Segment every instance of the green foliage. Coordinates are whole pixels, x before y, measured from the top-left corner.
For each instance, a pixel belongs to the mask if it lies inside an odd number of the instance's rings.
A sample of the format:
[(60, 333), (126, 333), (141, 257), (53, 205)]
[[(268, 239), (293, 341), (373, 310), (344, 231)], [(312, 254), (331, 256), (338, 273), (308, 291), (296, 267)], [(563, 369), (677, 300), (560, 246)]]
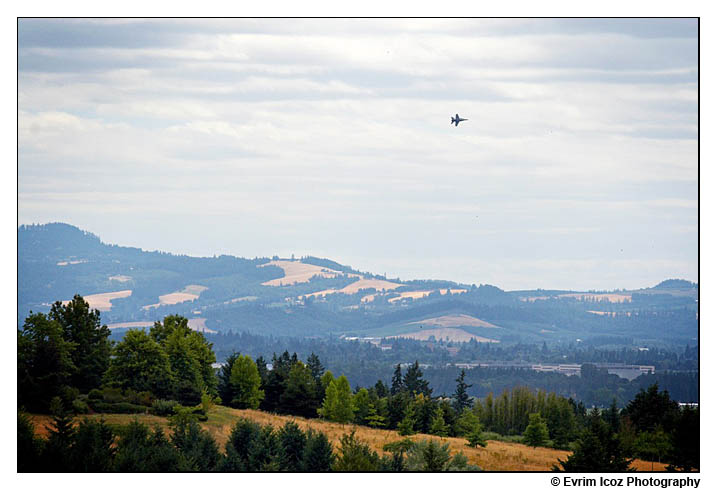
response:
[(355, 430), (350, 433), (343, 435), (340, 439), (340, 445), (333, 470), (338, 471), (362, 472), (380, 471), (381, 461), (377, 453), (371, 450), (368, 445), (355, 437)]
[(261, 379), (256, 365), (250, 356), (238, 356), (233, 364), (230, 377), (230, 385), (232, 392), (231, 406), (242, 409), (258, 409), (264, 395), (264, 391), (260, 389)]
[(85, 393), (93, 388), (99, 387), (102, 381), (102, 377), (109, 365), (111, 346), (109, 339), (110, 332), (106, 325), (101, 325), (99, 311), (95, 309), (91, 310), (88, 303), (79, 295), (75, 295), (71, 301), (64, 305), (58, 301), (53, 304), (48, 315), (49, 319), (55, 321), (62, 327), (64, 339), (75, 346), (71, 353), (72, 361), (76, 368), (71, 377), (70, 385)]
[(43, 452), (43, 441), (35, 436), (34, 426), (27, 414), (18, 411), (17, 446), (17, 472), (34, 472), (43, 470), (40, 459)]
[(279, 464), (282, 470), (292, 472), (298, 472), (303, 470), (303, 463), (305, 448), (307, 441), (306, 434), (293, 422), (288, 422), (278, 431), (279, 449)]
[(539, 413), (533, 413), (529, 415), (529, 423), (523, 435), (525, 444), (534, 447), (543, 446), (548, 442), (549, 436), (548, 428), (546, 424)]
[(326, 472), (331, 470), (335, 459), (332, 447), (327, 437), (324, 433), (314, 431), (310, 429), (306, 435), (306, 443), (301, 468), (304, 472)]
[(453, 396), (453, 402), (456, 412), (460, 414), (466, 409), (470, 409), (472, 404), (470, 396), (468, 394), (468, 389), (473, 385), (465, 383), (465, 371), (462, 369), (460, 374), (456, 381), (457, 382), (456, 389)]
[(634, 445), (638, 454), (641, 458), (652, 461), (657, 460), (658, 462), (670, 452), (672, 443), (669, 435), (660, 427), (650, 431), (640, 432)]
[(317, 416), (317, 408), (319, 405), (318, 384), (312, 373), (311, 369), (300, 361), (293, 364), (288, 373), (286, 381), (285, 389), (280, 397), (280, 404), (283, 410), (288, 413), (310, 418)]
[(149, 407), (125, 402), (110, 403), (99, 401), (92, 402), (92, 409), (98, 413), (102, 413), (133, 414), (141, 414), (149, 412)]
[(416, 421), (415, 413), (413, 405), (407, 405), (405, 411), (404, 416), (397, 428), (399, 435), (404, 436), (412, 435), (416, 433), (414, 428)]
[(72, 409), (74, 413), (79, 414), (85, 414), (89, 412), (89, 408), (87, 403), (84, 401), (80, 399), (74, 399), (72, 402)]
[(179, 405), (178, 402), (173, 400), (158, 399), (153, 402), (152, 407), (152, 413), (158, 416), (171, 416), (175, 414), (175, 407)]
[(558, 459), (558, 463), (562, 469), (555, 465), (553, 470), (562, 470), (570, 472), (622, 472), (630, 470), (631, 459), (627, 458), (625, 449), (621, 445), (617, 436), (612, 433), (607, 423), (603, 421), (598, 411), (594, 409), (589, 416), (589, 425), (577, 442), (573, 454), (569, 455), (565, 461)]
[(343, 375), (337, 379), (331, 381), (327, 387), (324, 400), (319, 414), (325, 419), (342, 423), (352, 422), (354, 413), (353, 399), (350, 385), (346, 377)]
[[(361, 425), (367, 425), (370, 411), (373, 407), (371, 404), (369, 393), (366, 388), (361, 388), (353, 397), (353, 401), (355, 409), (354, 420), (355, 423)], [(374, 412), (376, 414), (375, 409)]]
[(436, 412), (431, 424), (429, 433), (438, 436), (444, 437), (448, 436), (449, 427), (445, 423), (443, 415), (443, 411), (440, 407)]
[(112, 430), (102, 419), (99, 421), (89, 420), (85, 418), (79, 424), (74, 436), (74, 442), (72, 448), (72, 466), (71, 470), (74, 472), (109, 472), (113, 469), (116, 450), (113, 445), (115, 436)]
[(149, 391), (159, 397), (164, 397), (172, 392), (173, 380), (170, 364), (169, 357), (163, 348), (149, 335), (142, 330), (130, 329), (125, 335), (122, 341), (115, 345), (109, 367), (105, 377), (107, 382), (116, 384), (124, 389), (132, 389), (138, 391)]
[(134, 421), (123, 428), (118, 439), (114, 470), (118, 472), (179, 472), (192, 470), (192, 466), (186, 461), (182, 455), (169, 441), (165, 436), (163, 430), (157, 425), (151, 433), (147, 425)]
[(182, 456), (186, 466), (193, 471), (206, 472), (214, 470), (217, 466), (221, 456), (219, 452), (217, 444), (212, 436), (206, 431), (201, 429), (195, 418), (189, 412), (180, 410), (171, 420), (170, 426), (172, 429), (171, 442)]
[(65, 339), (62, 324), (41, 314), (32, 314), (26, 318), (22, 330), (18, 330), (18, 355), (17, 364), (18, 406), (22, 406), (35, 411), (47, 411), (52, 398), (60, 395), (63, 388), (69, 384), (77, 368), (72, 359), (72, 354), (76, 346), (74, 343)]
[(218, 376), (218, 394), (221, 399), (222, 405), (229, 406), (234, 396), (234, 391), (230, 381), (232, 369), (236, 360), (239, 358), (240, 354), (234, 351), (230, 356), (228, 356), (225, 362), (221, 367)]
[(420, 368), (417, 360), (415, 363), (409, 366), (402, 382), (402, 390), (406, 390), (410, 394), (422, 394), (426, 397), (430, 399), (432, 390), (429, 386), (428, 381), (423, 379), (423, 373)]
[(486, 447), (487, 442), (483, 435), (480, 425), (470, 432), (466, 434), (467, 441), (466, 445), (475, 449), (477, 446)]

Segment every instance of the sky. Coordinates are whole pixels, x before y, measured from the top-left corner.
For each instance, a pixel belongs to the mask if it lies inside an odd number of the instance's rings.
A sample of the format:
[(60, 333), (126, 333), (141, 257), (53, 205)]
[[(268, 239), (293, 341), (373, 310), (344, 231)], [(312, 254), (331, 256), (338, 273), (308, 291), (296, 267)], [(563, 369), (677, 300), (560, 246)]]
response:
[[(491, 284), (507, 290), (538, 288), (580, 290), (648, 287), (668, 278), (698, 280), (698, 21), (682, 19), (20, 19), (18, 29), (18, 224), (66, 222), (97, 234), (104, 242), (198, 256), (229, 254), (244, 257), (307, 255), (326, 257), (355, 268), (402, 279), (444, 279), (471, 284)], [(449, 117), (457, 113), (468, 120), (454, 128)]]

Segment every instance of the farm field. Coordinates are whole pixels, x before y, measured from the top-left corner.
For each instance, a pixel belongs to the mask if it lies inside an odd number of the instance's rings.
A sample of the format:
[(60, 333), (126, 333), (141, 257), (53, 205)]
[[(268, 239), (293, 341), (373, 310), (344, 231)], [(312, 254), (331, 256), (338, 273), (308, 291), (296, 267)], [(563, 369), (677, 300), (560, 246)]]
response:
[[(208, 421), (199, 424), (215, 438), (222, 452), (235, 423), (240, 418), (246, 418), (263, 425), (270, 425), (279, 428), (289, 421), (294, 421), (303, 431), (310, 428), (325, 433), (335, 448), (339, 445), (340, 437), (356, 429), (356, 436), (381, 455), (386, 453), (382, 450), (383, 445), (403, 439), (396, 431), (377, 429), (360, 426), (327, 422), (322, 420), (280, 415), (254, 410), (241, 410), (220, 406), (216, 406), (210, 410)], [(473, 449), (465, 445), (466, 440), (462, 438), (442, 438), (432, 435), (416, 434), (411, 439), (432, 439), (449, 444), (452, 453), (463, 452), (471, 464), (477, 465), (485, 471), (550, 471), (559, 458), (564, 459), (571, 452), (539, 447), (535, 449), (519, 443), (511, 443), (489, 440), (486, 447)], [(121, 414), (94, 414), (85, 416), (91, 419), (103, 419), (110, 425), (126, 424), (134, 420), (150, 425), (159, 425), (169, 432), (167, 418), (146, 414), (133, 415)], [(47, 438), (51, 417), (43, 415), (30, 415), (35, 427), (36, 434)], [(640, 471), (661, 470), (665, 470), (665, 465), (635, 459), (632, 466)]]
[(449, 341), (462, 342), (467, 342), (473, 339), (477, 342), (482, 343), (497, 343), (500, 341), (472, 334), (462, 329), (456, 328), (436, 328), (432, 329), (421, 329), (423, 330), (413, 332), (400, 334), (393, 336), (387, 336), (387, 338), (407, 338), (419, 340), (427, 340), (433, 336), (436, 340), (443, 339), (448, 339)]
[(495, 325), (477, 318), (463, 314), (457, 315), (448, 315), (416, 321), (409, 324), (415, 324), (445, 327), (456, 327), (467, 326), (491, 328), (499, 328), (500, 326)]
[(142, 309), (147, 310), (164, 305), (172, 305), (188, 301), (193, 301), (199, 298), (202, 291), (207, 290), (207, 287), (200, 285), (187, 285), (183, 290), (159, 296), (159, 303), (143, 306)]
[[(309, 282), (312, 277), (317, 276), (327, 278), (334, 278), (345, 273), (327, 268), (301, 262), (297, 261), (275, 260), (257, 267), (261, 267), (269, 265), (279, 267), (285, 271), (283, 277), (261, 283), (266, 286), (285, 286)], [(348, 274), (348, 276), (361, 278), (358, 274)]]
[[(96, 309), (102, 312), (110, 311), (112, 307), (112, 299), (123, 298), (131, 296), (133, 290), (123, 290), (114, 292), (101, 293), (84, 296), (84, 300), (88, 303), (91, 309)], [(63, 305), (69, 303), (69, 301), (64, 301)]]

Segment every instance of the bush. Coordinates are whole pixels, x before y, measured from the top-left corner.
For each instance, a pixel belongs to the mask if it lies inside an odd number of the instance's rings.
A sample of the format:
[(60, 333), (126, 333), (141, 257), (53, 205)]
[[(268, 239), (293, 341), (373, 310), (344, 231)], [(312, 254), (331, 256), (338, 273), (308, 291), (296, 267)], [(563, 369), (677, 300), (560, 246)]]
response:
[(125, 400), (130, 403), (147, 406), (153, 406), (153, 396), (151, 392), (147, 391), (137, 392), (129, 388), (125, 393)]
[(87, 403), (84, 401), (78, 398), (73, 401), (72, 404), (73, 411), (78, 414), (85, 414), (89, 412), (89, 408)]
[(158, 399), (153, 402), (152, 407), (152, 411), (155, 415), (162, 416), (170, 416), (175, 414), (175, 408), (178, 404), (178, 402), (173, 400)]
[(92, 401), (98, 400), (102, 400), (103, 398), (103, 394), (101, 390), (95, 388), (90, 391), (88, 395), (88, 399)]
[(98, 402), (100, 401), (94, 403), (92, 407), (96, 412), (103, 413), (135, 414), (147, 413), (148, 409), (146, 406), (138, 405), (126, 402), (109, 403), (105, 402)]
[(102, 390), (102, 399), (107, 403), (114, 403), (125, 402), (126, 400), (120, 388), (112, 387), (104, 387)]

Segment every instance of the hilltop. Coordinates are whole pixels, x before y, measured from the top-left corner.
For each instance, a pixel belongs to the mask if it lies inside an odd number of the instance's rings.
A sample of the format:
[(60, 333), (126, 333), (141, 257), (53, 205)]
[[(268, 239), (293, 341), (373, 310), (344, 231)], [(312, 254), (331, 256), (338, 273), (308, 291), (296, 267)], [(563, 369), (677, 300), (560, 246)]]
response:
[(682, 280), (666, 280), (653, 287), (631, 291), (586, 292), (537, 290), (508, 292), (491, 285), (468, 285), (446, 280), (418, 280), (390, 278), (357, 269), (326, 258), (311, 257), (293, 258), (267, 257), (248, 259), (231, 256), (194, 257), (104, 243), (99, 236), (62, 222), (42, 225), (25, 225), (18, 227), (18, 325), (32, 311), (45, 312), (54, 301), (66, 301), (78, 293), (102, 313), (102, 321), (118, 332), (128, 328), (148, 326), (167, 315), (176, 313), (188, 317), (192, 328), (210, 333), (234, 331), (266, 335), (304, 337), (331, 336), (376, 340), (398, 336), (427, 340), (442, 339), (491, 343), (554, 342), (609, 338), (612, 344), (655, 341), (687, 344), (697, 338), (697, 284)]

